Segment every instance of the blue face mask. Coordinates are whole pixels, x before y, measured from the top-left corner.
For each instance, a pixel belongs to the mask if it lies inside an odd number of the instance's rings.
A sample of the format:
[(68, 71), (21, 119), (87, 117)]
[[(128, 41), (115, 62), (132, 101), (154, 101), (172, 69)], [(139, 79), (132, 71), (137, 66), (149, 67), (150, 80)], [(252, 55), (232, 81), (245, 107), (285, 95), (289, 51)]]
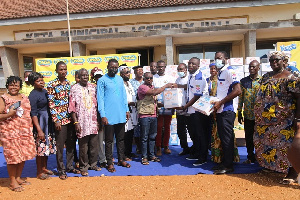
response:
[(216, 59), (215, 62), (217, 68), (219, 69), (223, 67), (224, 66), (223, 62), (224, 61), (220, 59)]
[(185, 76), (185, 72), (177, 72), (178, 76), (182, 78), (183, 77)]

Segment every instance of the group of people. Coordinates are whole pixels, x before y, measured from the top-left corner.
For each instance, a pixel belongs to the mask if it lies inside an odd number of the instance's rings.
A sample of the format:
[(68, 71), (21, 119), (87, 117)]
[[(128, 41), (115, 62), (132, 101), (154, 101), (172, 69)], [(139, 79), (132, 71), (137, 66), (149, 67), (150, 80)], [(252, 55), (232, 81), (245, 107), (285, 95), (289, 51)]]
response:
[[(299, 157), (300, 151), (298, 135), (300, 119), (299, 79), (285, 69), (287, 64), (284, 55), (280, 52), (272, 52), (269, 60), (273, 71), (267, 73), (262, 77), (258, 75), (260, 64), (255, 60), (248, 65), (250, 75), (240, 80), (228, 62), (228, 55), (224, 52), (215, 52), (215, 62), (210, 64), (210, 77), (206, 79), (200, 68), (200, 58), (192, 57), (187, 64), (180, 63), (177, 69), (179, 78), (175, 79), (165, 73), (166, 63), (162, 61), (150, 63), (150, 72), (144, 73), (142, 65), (133, 67), (135, 77), (130, 79), (130, 67), (121, 65), (114, 58), (108, 61), (107, 74), (103, 74), (102, 69), (94, 68), (91, 72), (91, 80), (87, 70), (83, 68), (77, 71), (75, 75), (76, 84), (72, 85), (66, 78), (68, 66), (63, 62), (57, 62), (56, 67), (57, 78), (49, 82), (46, 87), (42, 74), (35, 72), (29, 73), (25, 72), (25, 83), (17, 76), (8, 77), (6, 84), (7, 93), (0, 97), (0, 140), (3, 146), (12, 191), (24, 191), (23, 185), (30, 184), (20, 178), (25, 161), (36, 157), (37, 171), (37, 178), (44, 180), (54, 173), (46, 167), (49, 154), (56, 154), (58, 176), (64, 181), (67, 177), (67, 172), (88, 176), (88, 169), (99, 171), (105, 166), (109, 172), (115, 172), (113, 153), (115, 136), (116, 142), (118, 165), (127, 168), (132, 166), (127, 162), (138, 157), (132, 150), (132, 143), (136, 142), (136, 154), (142, 153), (141, 164), (148, 165), (152, 162), (160, 162), (162, 153), (171, 154), (169, 146), (171, 119), (176, 109), (177, 131), (182, 149), (179, 155), (188, 155), (186, 159), (195, 160), (194, 167), (207, 163), (209, 148), (211, 152), (211, 160), (218, 164), (213, 167), (214, 174), (224, 174), (234, 172), (234, 162), (239, 162), (239, 156), (233, 131), (236, 112), (240, 123), (244, 122), (246, 143), (248, 156), (245, 165), (257, 162), (267, 171), (276, 171), (288, 174), (281, 182), (287, 184), (295, 182), (300, 169)], [(183, 88), (186, 102), (183, 106), (170, 109), (164, 108), (162, 93), (167, 88)], [(218, 101), (213, 102), (212, 113), (208, 116), (194, 109), (192, 105), (203, 95), (217, 96)], [(76, 144), (77, 139), (79, 146), (79, 170), (73, 164), (77, 157)], [(187, 132), (193, 143), (189, 148), (187, 140)], [(63, 161), (63, 152), (66, 146), (66, 167)], [(292, 146), (293, 151), (289, 150), (295, 136), (295, 140)], [(102, 142), (105, 141), (105, 149)], [(295, 168), (290, 164), (290, 160)]]

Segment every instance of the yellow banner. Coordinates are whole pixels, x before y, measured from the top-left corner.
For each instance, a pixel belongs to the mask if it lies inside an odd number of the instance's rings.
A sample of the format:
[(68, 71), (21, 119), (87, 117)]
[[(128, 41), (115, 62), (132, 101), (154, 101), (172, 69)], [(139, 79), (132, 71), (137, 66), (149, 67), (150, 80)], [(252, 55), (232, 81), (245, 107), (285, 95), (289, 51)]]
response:
[(115, 54), (103, 55), (87, 56), (73, 57), (51, 58), (41, 58), (35, 60), (36, 64), (36, 72), (40, 73), (44, 76), (44, 80), (46, 83), (56, 78), (58, 74), (55, 72), (56, 64), (60, 61), (65, 62), (67, 66), (68, 72), (67, 78), (72, 84), (75, 83), (75, 71), (80, 70), (78, 69), (84, 68), (88, 70), (90, 75), (90, 71), (95, 67), (102, 69), (105, 75), (107, 72), (107, 64), (110, 59), (114, 59), (118, 60), (120, 66), (122, 64), (126, 64), (130, 69), (134, 66), (137, 66), (139, 63), (139, 53), (129, 53), (127, 54)]
[(289, 42), (278, 42), (277, 45), (277, 50), (280, 51), (290, 52), (291, 56), (289, 61), (295, 63), (295, 65), (300, 71), (300, 41), (291, 41)]

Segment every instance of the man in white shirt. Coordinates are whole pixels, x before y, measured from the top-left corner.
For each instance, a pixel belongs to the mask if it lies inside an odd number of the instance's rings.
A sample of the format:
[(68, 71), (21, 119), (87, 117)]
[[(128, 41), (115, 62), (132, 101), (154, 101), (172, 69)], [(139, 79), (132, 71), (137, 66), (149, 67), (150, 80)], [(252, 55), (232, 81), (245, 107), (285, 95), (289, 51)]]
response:
[[(180, 144), (182, 149), (184, 150), (178, 154), (181, 155), (186, 155), (190, 153), (190, 148), (188, 147), (187, 136), (187, 128), (190, 134), (192, 131), (193, 124), (191, 123), (190, 114), (188, 114), (186, 110), (176, 110), (177, 126), (177, 133), (180, 140)], [(187, 86), (188, 80), (187, 65), (184, 63), (180, 63), (177, 68), (178, 76), (180, 76), (176, 79), (175, 84), (184, 86), (185, 102), (186, 104), (187, 102), (187, 89), (186, 84)]]
[(210, 126), (210, 122), (209, 117), (199, 112), (196, 112), (192, 106), (199, 98), (205, 94), (208, 94), (208, 90), (207, 83), (202, 73), (199, 68), (200, 64), (200, 59), (195, 57), (194, 57), (189, 60), (188, 64), (188, 68), (189, 74), (187, 87), (188, 99), (187, 105), (183, 106), (183, 110), (188, 109), (186, 112), (190, 114), (194, 129), (190, 134), (191, 138), (193, 141), (194, 150), (189, 157), (186, 158), (189, 160), (198, 160), (192, 165), (197, 166), (207, 163), (208, 148), (209, 144)]
[(217, 128), (219, 136), (220, 137), (223, 151), (223, 156), (221, 164), (218, 166), (214, 167), (214, 174), (223, 174), (230, 173), (234, 171), (233, 167), (234, 153), (234, 133), (233, 129), (238, 105), (238, 100), (236, 97), (241, 94), (241, 90), (239, 80), (236, 74), (231, 66), (227, 65), (227, 60), (228, 58), (226, 52), (215, 52), (215, 61), (218, 72), (217, 97), (220, 101), (214, 103), (213, 109), (217, 112)]
[[(157, 128), (156, 144), (157, 152), (156, 151), (157, 156), (162, 156), (161, 147), (165, 148), (164, 149), (164, 153), (167, 154), (171, 154), (171, 150), (169, 148), (170, 128), (173, 112), (174, 114), (174, 109), (169, 109), (159, 108), (158, 114), (159, 112)], [(153, 77), (153, 82), (154, 88), (159, 88), (168, 83), (175, 83), (175, 81), (173, 77), (165, 74), (166, 65), (164, 61), (161, 60), (157, 62), (157, 66), (158, 72)], [(164, 127), (164, 136), (162, 139), (162, 130)], [(157, 98), (160, 99), (162, 98)]]

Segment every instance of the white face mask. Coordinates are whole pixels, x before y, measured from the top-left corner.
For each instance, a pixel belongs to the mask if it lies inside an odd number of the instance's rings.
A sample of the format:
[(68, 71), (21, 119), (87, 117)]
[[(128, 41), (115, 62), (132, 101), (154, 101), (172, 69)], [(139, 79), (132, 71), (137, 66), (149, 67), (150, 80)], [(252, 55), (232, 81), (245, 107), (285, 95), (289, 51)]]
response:
[(185, 72), (177, 72), (178, 76), (182, 78), (183, 77), (185, 76)]
[(224, 61), (220, 59), (216, 59), (215, 63), (217, 68), (219, 69), (223, 67), (224, 66), (223, 62)]

